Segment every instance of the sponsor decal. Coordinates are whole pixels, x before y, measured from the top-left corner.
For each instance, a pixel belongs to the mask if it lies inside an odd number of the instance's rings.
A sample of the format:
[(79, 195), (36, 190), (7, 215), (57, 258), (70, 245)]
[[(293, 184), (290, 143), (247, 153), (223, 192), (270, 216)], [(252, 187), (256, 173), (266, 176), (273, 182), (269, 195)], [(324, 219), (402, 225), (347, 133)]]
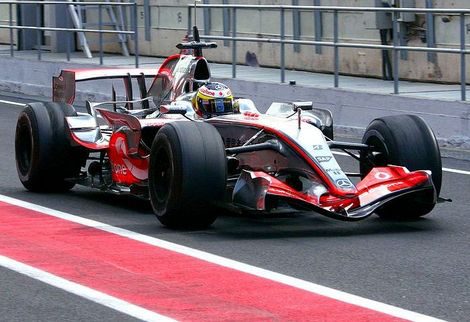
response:
[(353, 186), (351, 182), (347, 179), (339, 179), (335, 181), (336, 185), (342, 188), (351, 188)]
[(218, 83), (208, 83), (199, 89), (199, 92), (208, 96), (215, 97), (227, 97), (232, 95), (231, 90), (226, 86), (222, 84)]
[(318, 151), (319, 150), (323, 150), (323, 145), (313, 145), (313, 150)]
[(391, 175), (385, 172), (378, 172), (373, 176), (378, 180), (386, 180), (391, 178)]
[(332, 158), (332, 156), (318, 156), (314, 158), (319, 162), (327, 162), (331, 160)]
[(257, 119), (259, 118), (259, 114), (255, 112), (246, 111), (242, 113), (246, 120), (247, 119), (252, 120)]
[(113, 164), (112, 167), (114, 173), (120, 175), (127, 175), (127, 172), (128, 170), (126, 166), (122, 164)]
[(325, 169), (326, 172), (330, 174), (335, 176), (342, 175), (342, 170), (338, 168), (335, 168), (331, 169)]
[(213, 82), (214, 83), (210, 83), (206, 85), (208, 89), (213, 90), (221, 90), (225, 88), (227, 86), (222, 85), (221, 83)]
[(210, 96), (213, 96), (211, 97), (215, 96), (215, 92), (214, 91), (210, 91), (210, 90), (203, 86), (203, 88), (202, 86), (199, 90), (200, 93)]
[(222, 99), (216, 99), (215, 103), (216, 107), (216, 111), (217, 113), (221, 113), (225, 111), (224, 100)]
[(234, 147), (243, 145), (245, 142), (240, 140), (239, 138), (234, 138), (227, 137), (223, 138), (223, 139), (225, 147)]

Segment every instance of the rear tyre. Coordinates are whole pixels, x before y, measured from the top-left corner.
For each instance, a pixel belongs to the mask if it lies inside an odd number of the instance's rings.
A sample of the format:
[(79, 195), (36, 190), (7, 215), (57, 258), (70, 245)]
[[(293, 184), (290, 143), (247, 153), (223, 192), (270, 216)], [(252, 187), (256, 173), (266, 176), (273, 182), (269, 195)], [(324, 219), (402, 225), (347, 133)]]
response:
[(70, 190), (75, 184), (70, 181), (66, 181), (66, 178), (74, 178), (79, 175), (81, 166), (86, 158), (86, 153), (81, 147), (72, 147), (70, 141), (65, 117), (78, 115), (73, 107), (67, 104), (50, 102), (46, 103), (39, 102), (28, 104), (18, 117), (15, 139), (15, 153), (17, 170), (20, 181), (28, 190), (36, 192), (54, 192)]
[[(399, 115), (383, 117), (373, 120), (366, 129), (362, 142), (375, 147), (379, 154), (365, 153), (361, 154), (360, 170), (365, 176), (373, 167), (391, 165), (405, 166), (409, 171), (420, 170), (431, 170), (433, 183), (437, 194), (439, 196), (442, 182), (442, 167), (439, 147), (434, 134), (431, 129), (420, 117), (413, 115)], [(421, 193), (415, 193), (396, 199), (377, 209), (376, 213), (381, 217), (393, 219), (415, 219), (427, 214), (434, 208), (436, 201), (434, 192), (426, 191)]]
[(211, 206), (215, 203), (223, 201), (226, 186), (227, 164), (224, 146), (219, 133), (211, 124), (199, 122), (184, 122), (169, 123), (160, 129), (152, 144), (150, 157), (149, 180), (149, 191), (152, 207), (158, 219), (162, 224), (171, 228), (178, 228), (199, 229), (209, 227), (217, 217), (217, 208)]

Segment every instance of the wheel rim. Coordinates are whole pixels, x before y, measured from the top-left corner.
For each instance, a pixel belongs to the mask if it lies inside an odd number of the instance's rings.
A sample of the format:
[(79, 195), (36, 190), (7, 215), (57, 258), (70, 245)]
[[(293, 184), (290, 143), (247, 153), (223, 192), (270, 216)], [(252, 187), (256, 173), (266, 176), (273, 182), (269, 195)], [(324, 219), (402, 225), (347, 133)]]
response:
[(31, 163), (33, 144), (32, 134), (30, 128), (24, 123), (19, 126), (17, 134), (16, 156), (19, 170), (22, 175), (26, 175), (30, 171)]
[(156, 154), (156, 159), (157, 161), (155, 166), (154, 186), (154, 190), (156, 198), (159, 203), (164, 203), (168, 198), (170, 193), (173, 174), (173, 169), (168, 152), (164, 148), (160, 148)]

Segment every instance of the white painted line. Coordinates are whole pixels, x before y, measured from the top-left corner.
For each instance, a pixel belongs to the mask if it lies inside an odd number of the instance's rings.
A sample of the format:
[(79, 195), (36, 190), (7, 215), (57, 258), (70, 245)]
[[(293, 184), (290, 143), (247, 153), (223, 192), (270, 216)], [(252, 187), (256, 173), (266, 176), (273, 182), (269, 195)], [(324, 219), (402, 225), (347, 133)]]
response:
[(11, 101), (1, 100), (0, 99), (0, 103), (2, 103), (10, 105), (19, 106), (23, 107), (27, 105), (25, 104), (19, 103)]
[(209, 253), (159, 239), (99, 222), (30, 203), (2, 195), (0, 195), (0, 201), (35, 211), (97, 229), (108, 232), (134, 240), (165, 249), (215, 264), (233, 269), (263, 278), (325, 296), (344, 302), (363, 307), (387, 314), (393, 316), (414, 321), (443, 321), (435, 318), (365, 298), (334, 289), (275, 272), (239, 262)]
[(40, 281), (84, 298), (115, 310), (144, 321), (175, 321), (175, 320), (127, 302), (106, 294), (87, 287), (70, 281), (36, 268), (14, 260), (4, 256), (0, 255), (0, 266), (4, 267)]
[[(470, 175), (470, 171), (462, 170), (458, 169), (448, 168), (443, 167), (442, 170), (445, 172), (447, 172), (459, 174)], [(347, 153), (335, 151), (332, 151), (333, 154), (344, 156), (351, 156), (347, 154)], [(357, 154), (356, 156), (358, 156)]]
[(461, 170), (457, 169), (447, 168), (442, 168), (443, 171), (448, 172), (459, 174), (470, 175), (470, 171)]

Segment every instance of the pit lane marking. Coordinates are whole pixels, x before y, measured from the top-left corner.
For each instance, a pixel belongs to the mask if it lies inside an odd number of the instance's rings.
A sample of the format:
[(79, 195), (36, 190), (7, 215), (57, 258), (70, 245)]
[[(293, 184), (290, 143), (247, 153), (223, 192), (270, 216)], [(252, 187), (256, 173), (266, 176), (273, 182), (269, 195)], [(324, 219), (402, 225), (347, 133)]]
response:
[(0, 103), (2, 103), (15, 106), (25, 107), (27, 105), (25, 104), (19, 103), (11, 101), (1, 100), (0, 99)]
[[(450, 168), (443, 167), (442, 170), (445, 172), (460, 174), (466, 175), (470, 175), (470, 171), (463, 170)], [(335, 151), (332, 151), (332, 153), (336, 155), (347, 156), (349, 157), (350, 155), (347, 154), (347, 153)], [(360, 157), (357, 155), (356, 155), (356, 156)]]
[(443, 171), (453, 173), (466, 175), (470, 175), (470, 171), (460, 170), (459, 169), (445, 168), (443, 167), (442, 169)]
[(33, 267), (4, 256), (0, 255), (0, 265), (6, 268), (40, 281), (47, 284), (84, 298), (91, 301), (144, 321), (162, 321), (164, 322), (177, 321), (170, 318), (138, 306), (88, 287), (70, 281), (42, 270)]
[[(296, 278), (260, 268), (191, 248), (127, 230), (96, 221), (37, 205), (9, 197), (0, 195), (0, 201), (8, 204), (37, 212), (57, 218), (89, 227), (150, 245), (176, 253), (181, 254), (207, 262), (248, 274), (254, 276), (269, 280), (332, 299), (396, 317), (414, 321), (443, 321), (435, 318), (358, 296), (316, 284)], [(7, 265), (12, 262), (7, 259), (2, 258), (1, 265)], [(34, 279), (36, 271), (32, 271)]]

